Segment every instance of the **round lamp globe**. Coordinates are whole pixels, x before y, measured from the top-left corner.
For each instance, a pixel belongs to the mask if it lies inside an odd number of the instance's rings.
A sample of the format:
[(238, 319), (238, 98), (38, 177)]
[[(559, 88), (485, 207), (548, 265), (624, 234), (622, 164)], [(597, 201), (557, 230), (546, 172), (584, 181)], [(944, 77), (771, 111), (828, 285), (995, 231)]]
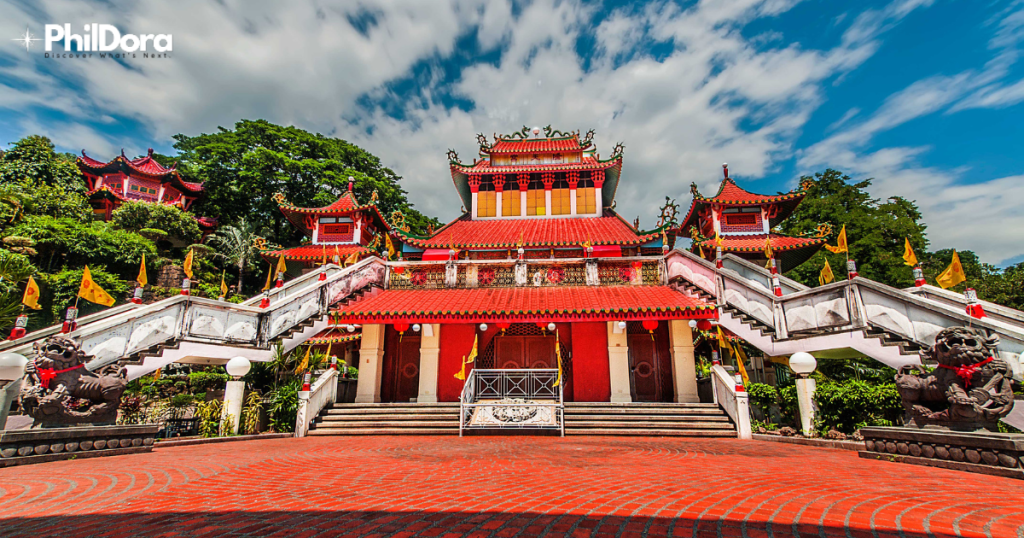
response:
[(233, 377), (238, 378), (247, 374), (251, 368), (251, 363), (247, 358), (239, 356), (229, 360), (226, 366), (227, 373)]
[(807, 375), (813, 372), (816, 368), (816, 359), (811, 354), (804, 352), (797, 352), (792, 355), (789, 360), (789, 366), (793, 372), (799, 375)]

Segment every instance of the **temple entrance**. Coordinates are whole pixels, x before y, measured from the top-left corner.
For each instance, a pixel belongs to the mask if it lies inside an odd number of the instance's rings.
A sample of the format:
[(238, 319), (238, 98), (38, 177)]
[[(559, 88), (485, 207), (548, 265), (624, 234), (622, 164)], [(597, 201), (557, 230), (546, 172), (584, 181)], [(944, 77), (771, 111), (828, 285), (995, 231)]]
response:
[[(497, 334), (482, 348), (475, 367), (485, 369), (557, 369), (558, 365), (555, 352), (555, 335), (544, 330), (533, 323), (518, 323), (512, 325), (502, 333)], [(564, 334), (559, 346), (564, 385), (563, 392), (566, 401), (572, 401), (572, 359)]]
[(671, 372), (670, 354), (668, 349), (667, 329), (663, 321), (653, 333), (643, 328), (640, 322), (629, 322), (627, 341), (629, 357), (631, 398), (635, 402), (659, 402), (672, 401)]
[[(420, 336), (407, 331), (405, 335), (399, 335), (389, 327), (386, 336), (384, 368), (382, 373), (381, 402), (408, 402), (417, 397), (419, 390)], [(392, 353), (386, 352), (390, 348)]]

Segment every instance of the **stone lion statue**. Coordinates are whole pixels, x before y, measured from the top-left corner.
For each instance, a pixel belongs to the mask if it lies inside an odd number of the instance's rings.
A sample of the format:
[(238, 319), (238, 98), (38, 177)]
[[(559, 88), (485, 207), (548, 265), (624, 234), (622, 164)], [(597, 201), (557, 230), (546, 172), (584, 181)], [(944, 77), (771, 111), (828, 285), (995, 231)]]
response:
[(34, 426), (43, 425), (97, 424), (115, 422), (121, 397), (126, 388), (125, 369), (120, 369), (114, 374), (98, 374), (85, 369), (85, 355), (74, 341), (62, 336), (52, 336), (44, 341), (34, 343), (35, 357), (28, 362), (20, 395), (21, 405), (25, 412), (34, 419)]
[(997, 355), (998, 335), (989, 336), (984, 329), (968, 327), (953, 327), (939, 331), (934, 346), (920, 354), (923, 361), (935, 362), (939, 365), (929, 373), (910, 373), (915, 369), (924, 372), (920, 366), (903, 366), (894, 378), (910, 423), (917, 426), (935, 425), (957, 430), (971, 431), (981, 429), (998, 431), (998, 420), (1009, 414), (1014, 404), (1009, 365)]

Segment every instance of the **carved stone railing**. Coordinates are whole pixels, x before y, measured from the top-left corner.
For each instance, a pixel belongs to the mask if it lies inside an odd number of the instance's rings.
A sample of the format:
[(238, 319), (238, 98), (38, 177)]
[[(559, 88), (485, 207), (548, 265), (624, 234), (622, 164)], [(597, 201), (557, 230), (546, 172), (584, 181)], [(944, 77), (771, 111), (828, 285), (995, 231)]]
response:
[(558, 369), (473, 369), (467, 377), (460, 398), (460, 437), (466, 429), (499, 429), (516, 428), (557, 429), (564, 437), (564, 415), (562, 383), (558, 382), (560, 374)]
[(458, 260), (453, 262), (417, 261), (388, 262), (388, 289), (432, 289), (455, 288), (585, 286), (660, 285), (667, 283), (667, 276), (662, 258), (653, 256), (635, 256), (631, 257), (586, 258), (533, 258), (525, 260), (507, 259)]
[(311, 424), (325, 407), (333, 403), (336, 399), (338, 374), (336, 369), (329, 369), (321, 375), (311, 387), (309, 391), (298, 391), (298, 406), (295, 430), (295, 437), (305, 437)]
[[(327, 279), (322, 281), (315, 275), (287, 288), (289, 293), (271, 299), (271, 305), (266, 309), (244, 304), (235, 304), (203, 298), (178, 295), (152, 304), (128, 308), (118, 307), (116, 313), (80, 319), (79, 328), (66, 335), (78, 342), (85, 353), (92, 357), (86, 368), (94, 370), (158, 345), (182, 340), (269, 349), (274, 340), (312, 317), (326, 315), (330, 306), (366, 286), (383, 284), (385, 271), (384, 262), (377, 258), (370, 258), (345, 269), (329, 266)], [(5, 350), (30, 356), (33, 342), (59, 332), (59, 326), (36, 332), (9, 344)]]
[(737, 390), (737, 382), (721, 365), (715, 364), (712, 368), (712, 382), (715, 401), (733, 421), (737, 429), (737, 436), (741, 439), (752, 439), (752, 434), (749, 409), (749, 396), (745, 390)]

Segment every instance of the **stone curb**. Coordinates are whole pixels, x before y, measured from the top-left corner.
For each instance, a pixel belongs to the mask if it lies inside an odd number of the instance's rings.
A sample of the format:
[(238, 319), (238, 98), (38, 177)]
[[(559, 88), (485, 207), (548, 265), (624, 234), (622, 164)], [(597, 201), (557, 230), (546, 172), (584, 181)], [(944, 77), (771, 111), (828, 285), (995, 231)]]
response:
[(856, 451), (861, 451), (865, 450), (865, 442), (817, 439), (813, 439), (779, 436), (763, 434), (753, 434), (752, 437), (755, 440), (794, 444), (816, 447)]
[(157, 448), (174, 447), (228, 442), (264, 439), (290, 438), (294, 437), (294, 433), (278, 433), (276, 434), (248, 435), (223, 437), (174, 440), (165, 441), (159, 439), (153, 446)]
[(0, 459), (0, 468), (67, 460), (87, 459), (92, 458), (131, 454), (138, 454), (152, 451), (152, 446), (144, 446), (142, 447), (135, 447), (68, 452)]

